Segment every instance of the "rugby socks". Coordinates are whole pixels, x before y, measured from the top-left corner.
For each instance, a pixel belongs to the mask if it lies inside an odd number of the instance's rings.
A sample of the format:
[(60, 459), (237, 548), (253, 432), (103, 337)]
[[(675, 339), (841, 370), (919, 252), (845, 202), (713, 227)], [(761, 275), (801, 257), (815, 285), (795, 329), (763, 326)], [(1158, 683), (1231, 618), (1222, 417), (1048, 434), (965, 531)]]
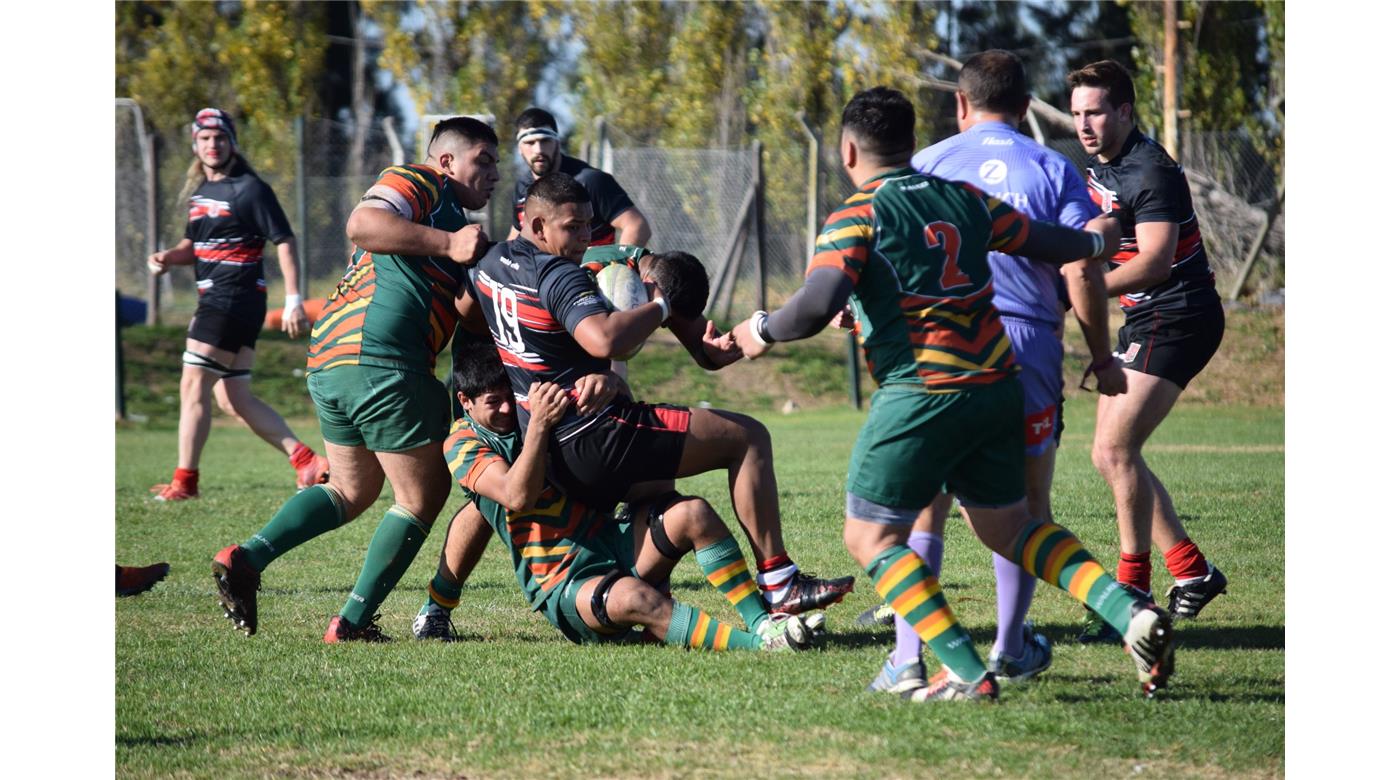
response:
[(193, 493), (197, 493), (199, 474), (199, 469), (188, 469), (177, 467), (174, 472), (172, 479), (172, 484), (179, 485), (183, 487), (187, 492)]
[(293, 469), (299, 469), (313, 461), (317, 454), (310, 448), (302, 442), (298, 442), (293, 452), (288, 459)]
[(986, 667), (974, 648), (970, 635), (954, 616), (933, 573), (914, 550), (904, 544), (895, 544), (876, 556), (866, 568), (878, 592), (900, 617), (904, 618), (928, 645), (938, 659), (960, 679), (968, 681), (979, 680), (986, 671)]
[(302, 543), (341, 526), (347, 522), (338, 495), (325, 485), (317, 485), (297, 493), (286, 501), (262, 529), (240, 545), (246, 554), (246, 560), (258, 571), (264, 570), (273, 560)]
[(420, 614), (426, 613), (430, 607), (436, 606), (440, 610), (449, 612), (459, 605), (463, 583), (453, 581), (443, 575), (439, 569), (430, 582), (427, 599), (420, 610)]
[(365, 561), (355, 585), (339, 615), (355, 627), (360, 629), (367, 625), (380, 605), (402, 576), (420, 549), (430, 528), (401, 506), (395, 504), (387, 511), (370, 542)]
[(794, 578), (798, 572), (798, 568), (785, 553), (760, 562), (758, 566), (758, 584), (762, 592), (767, 605), (780, 601), (787, 596)]
[(1117, 581), (1123, 584), (1132, 586), (1144, 592), (1151, 593), (1151, 573), (1152, 567), (1149, 550), (1141, 553), (1132, 553), (1120, 552), (1120, 558), (1117, 570)]
[(1011, 658), (1020, 658), (1024, 650), (1024, 624), (1035, 590), (1037, 579), (1018, 564), (994, 553), (994, 570), (996, 577), (997, 603), (997, 632), (992, 651)]
[(1041, 579), (1064, 590), (1102, 617), (1121, 634), (1126, 634), (1135, 598), (1104, 571), (1102, 567), (1070, 531), (1052, 522), (1027, 525), (1014, 547), (1015, 558), (1024, 569)]
[(767, 608), (749, 572), (737, 542), (731, 536), (719, 542), (695, 550), (695, 557), (710, 584), (723, 595), (738, 611), (750, 631), (768, 616)]
[(702, 610), (680, 602), (673, 602), (673, 613), (665, 637), (665, 643), (695, 649), (706, 649), (719, 651), (739, 649), (759, 649), (762, 641), (758, 635), (738, 629), (726, 623), (714, 619)]
[(1164, 552), (1166, 566), (1178, 585), (1188, 580), (1204, 577), (1209, 573), (1209, 566), (1205, 557), (1194, 543), (1188, 537)]
[[(924, 641), (904, 617), (896, 616), (896, 646), (890, 658), (893, 665), (897, 667), (920, 658)], [(940, 576), (943, 551), (943, 541), (941, 536), (922, 531), (912, 531), (906, 543), (924, 562), (935, 579)]]

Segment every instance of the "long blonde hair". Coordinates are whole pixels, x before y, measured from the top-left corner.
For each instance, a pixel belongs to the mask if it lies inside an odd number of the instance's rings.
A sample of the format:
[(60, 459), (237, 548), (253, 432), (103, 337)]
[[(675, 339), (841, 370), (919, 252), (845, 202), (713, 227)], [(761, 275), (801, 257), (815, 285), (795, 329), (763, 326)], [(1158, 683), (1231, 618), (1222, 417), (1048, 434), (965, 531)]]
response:
[[(182, 209), (187, 208), (189, 199), (199, 187), (207, 181), (201, 161), (196, 157), (187, 170), (184, 183), (177, 200), (177, 208)], [(227, 171), (230, 176), (248, 173), (256, 174), (247, 161), (238, 151), (234, 150)]]

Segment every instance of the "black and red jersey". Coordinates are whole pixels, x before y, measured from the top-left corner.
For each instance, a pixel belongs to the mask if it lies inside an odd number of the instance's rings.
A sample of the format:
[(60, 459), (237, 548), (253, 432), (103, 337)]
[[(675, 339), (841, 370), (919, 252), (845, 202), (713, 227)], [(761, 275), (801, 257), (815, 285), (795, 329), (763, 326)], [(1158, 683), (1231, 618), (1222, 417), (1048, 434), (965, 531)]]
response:
[(279, 243), (292, 236), (291, 227), (271, 188), (253, 173), (246, 172), (216, 181), (206, 181), (191, 195), (185, 237), (192, 241), (196, 262), (195, 273), (201, 306), (230, 310), (248, 302), (265, 306), (266, 289), (262, 256), (266, 240)]
[[(577, 262), (540, 250), (525, 237), (494, 245), (469, 272), (472, 291), (484, 314), (517, 399), (518, 416), (522, 433), (528, 425), (529, 409), (525, 401), (532, 382), (553, 382), (570, 391), (575, 381), (586, 374), (605, 372), (611, 367), (609, 359), (592, 357), (574, 339), (571, 332), (585, 317), (610, 311), (594, 280)], [(573, 407), (553, 432), (561, 441), (571, 432), (581, 430), (596, 418), (581, 418)]]
[(1104, 213), (1114, 213), (1122, 226), (1123, 236), (1119, 250), (1109, 262), (1111, 269), (1130, 262), (1140, 254), (1135, 229), (1137, 224), (1151, 222), (1175, 222), (1179, 230), (1170, 276), (1166, 281), (1145, 290), (1120, 296), (1121, 306), (1131, 316), (1152, 309), (1184, 307), (1218, 302), (1213, 271), (1209, 265), (1191, 195), (1183, 169), (1160, 145), (1134, 127), (1117, 156), (1105, 164), (1092, 158), (1088, 170), (1088, 186), (1091, 197)]
[[(590, 166), (584, 161), (562, 154), (559, 171), (572, 177), (588, 191), (594, 214), (591, 224), (590, 246), (616, 244), (615, 229), (610, 223), (619, 215), (635, 206), (628, 195), (610, 174)], [(522, 229), (523, 210), (527, 191), (535, 179), (528, 174), (516, 180), (513, 225), (518, 232)]]

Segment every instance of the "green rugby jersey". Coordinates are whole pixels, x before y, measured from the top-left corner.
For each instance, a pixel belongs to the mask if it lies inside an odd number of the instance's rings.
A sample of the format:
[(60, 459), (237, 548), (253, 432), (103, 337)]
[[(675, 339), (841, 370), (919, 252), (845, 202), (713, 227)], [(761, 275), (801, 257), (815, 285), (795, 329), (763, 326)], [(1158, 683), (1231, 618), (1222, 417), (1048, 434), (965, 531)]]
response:
[(1029, 217), (970, 185), (939, 179), (906, 167), (887, 172), (868, 181), (828, 218), (808, 268), (835, 267), (854, 283), (852, 298), (858, 333), (870, 372), (878, 384), (921, 384), (931, 391), (950, 391), (1004, 380), (1019, 370), (993, 301), (992, 274), (985, 254), (991, 249), (1013, 254), (1029, 233)]
[[(464, 267), (445, 257), (374, 254), (355, 246), (350, 265), (313, 326), (308, 354), (308, 371), (312, 372), (349, 364), (361, 364), (432, 374), (438, 355), (452, 336), (458, 318), (454, 300), (466, 277)], [(434, 167), (416, 164), (386, 168), (364, 197), (387, 201), (401, 217), (452, 233), (468, 223), (445, 175)]]
[(624, 244), (608, 244), (604, 245), (591, 246), (585, 251), (580, 264), (586, 271), (595, 276), (607, 266), (616, 263), (624, 263), (640, 274), (640, 268), (639, 264), (642, 257), (651, 253), (646, 247)]
[(477, 482), (490, 465), (497, 462), (512, 463), (519, 455), (522, 445), (519, 433), (497, 434), (465, 417), (455, 422), (444, 444), (444, 453), (450, 469), (466, 496), (474, 503), (510, 551), (518, 582), (532, 609), (539, 609), (551, 591), (568, 578), (570, 566), (587, 548), (581, 541), (596, 535), (603, 524), (614, 521), (605, 514), (591, 511), (581, 503), (569, 499), (547, 481), (533, 508), (523, 512), (510, 512), (496, 502), (475, 492)]

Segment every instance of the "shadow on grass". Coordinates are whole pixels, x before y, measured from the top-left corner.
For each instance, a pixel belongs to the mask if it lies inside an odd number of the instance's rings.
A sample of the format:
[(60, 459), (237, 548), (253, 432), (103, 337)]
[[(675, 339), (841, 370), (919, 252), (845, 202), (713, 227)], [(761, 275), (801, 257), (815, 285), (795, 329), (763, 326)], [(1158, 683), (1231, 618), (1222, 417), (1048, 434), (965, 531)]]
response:
[(163, 735), (129, 736), (119, 734), (116, 738), (116, 746), (121, 747), (135, 748), (140, 747), (182, 747), (207, 740), (207, 735), (201, 734)]
[[(1284, 627), (1269, 625), (1239, 626), (1215, 626), (1178, 620), (1175, 624), (1178, 648), (1284, 650)], [(1076, 645), (1082, 627), (1075, 623), (1035, 623), (1035, 632), (1044, 634), (1055, 645)], [(993, 627), (979, 627), (970, 631), (975, 641), (994, 641), (996, 633)]]

